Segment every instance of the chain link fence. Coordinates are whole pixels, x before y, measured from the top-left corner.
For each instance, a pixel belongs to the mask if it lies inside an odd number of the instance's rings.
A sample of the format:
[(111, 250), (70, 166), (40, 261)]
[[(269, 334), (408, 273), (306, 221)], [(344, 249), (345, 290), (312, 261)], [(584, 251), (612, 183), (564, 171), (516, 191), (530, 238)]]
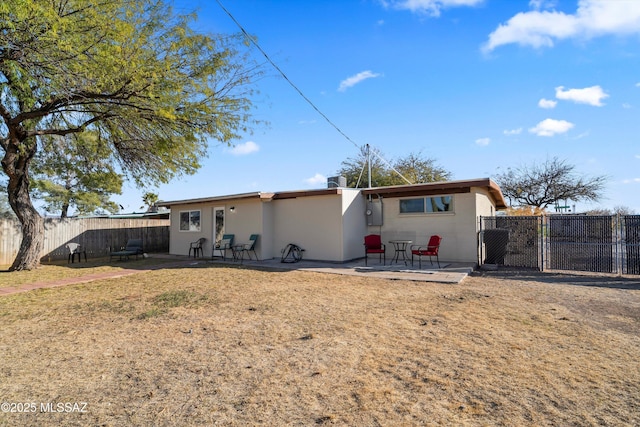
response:
[(640, 275), (640, 215), (612, 216), (570, 215), (550, 215), (546, 216), (497, 216), (480, 218), (479, 264), (494, 264), (513, 267), (530, 268), (541, 270), (569, 270), (636, 275)]

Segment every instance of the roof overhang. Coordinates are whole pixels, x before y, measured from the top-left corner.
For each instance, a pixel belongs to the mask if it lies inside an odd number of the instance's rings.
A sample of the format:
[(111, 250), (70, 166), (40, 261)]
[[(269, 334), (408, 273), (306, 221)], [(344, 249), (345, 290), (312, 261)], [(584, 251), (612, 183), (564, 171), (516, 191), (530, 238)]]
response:
[(165, 207), (170, 207), (174, 205), (201, 204), (232, 202), (244, 200), (256, 200), (264, 202), (269, 202), (273, 200), (279, 200), (314, 196), (335, 195), (342, 194), (342, 188), (326, 188), (328, 189), (308, 190), (303, 190), (276, 192), (256, 192), (231, 195), (209, 197), (203, 198), (189, 199), (170, 201), (162, 201), (157, 203), (158, 206)]
[(217, 196), (201, 198), (188, 199), (169, 201), (159, 201), (156, 206), (165, 207), (170, 207), (174, 205), (199, 204), (204, 204), (216, 202), (222, 202), (254, 199), (258, 200), (262, 199), (263, 195), (267, 195), (272, 193), (250, 192), (252, 193), (246, 193), (231, 195)]
[(310, 190), (302, 190), (275, 192), (255, 192), (211, 197), (157, 202), (158, 207), (170, 207), (176, 205), (226, 203), (247, 200), (254, 200), (264, 202), (269, 202), (273, 200), (278, 200), (317, 196), (340, 195), (346, 190), (360, 191), (364, 195), (373, 195), (385, 197), (404, 197), (438, 195), (462, 193), (470, 193), (472, 188), (477, 187), (486, 189), (493, 199), (497, 209), (507, 209), (506, 202), (498, 185), (489, 178), (480, 178), (482, 179), (452, 181), (370, 188), (371, 189), (347, 189), (338, 187)]
[(503, 195), (499, 186), (489, 178), (483, 178), (479, 179), (438, 182), (419, 184), (378, 187), (362, 190), (362, 195), (373, 195), (385, 197), (406, 197), (419, 196), (440, 195), (462, 193), (469, 193), (473, 187), (477, 187), (486, 189), (493, 199), (497, 209), (506, 209), (507, 205)]

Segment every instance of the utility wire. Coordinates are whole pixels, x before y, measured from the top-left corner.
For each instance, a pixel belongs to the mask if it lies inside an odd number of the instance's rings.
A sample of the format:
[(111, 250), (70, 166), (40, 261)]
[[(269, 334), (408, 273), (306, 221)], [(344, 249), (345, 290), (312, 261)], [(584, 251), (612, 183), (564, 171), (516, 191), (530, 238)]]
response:
[(335, 124), (306, 96), (304, 94), (271, 59), (263, 49), (259, 45), (255, 39), (251, 36), (235, 18), (223, 5), (220, 0), (216, 0), (218, 4), (222, 9), (233, 21), (254, 46), (259, 50), (266, 59), (281, 75), (299, 94), (305, 101), (347, 140), (353, 144), (357, 148), (361, 148)]
[[(346, 139), (357, 148), (362, 148), (347, 135), (334, 123), (288, 78), (288, 77), (260, 46), (257, 42), (224, 6), (220, 0), (215, 0), (221, 8), (238, 27), (245, 36), (262, 54), (266, 59), (278, 72), (293, 89), (297, 91), (300, 96), (322, 117)], [(398, 171), (385, 159), (378, 153), (374, 150), (374, 154), (383, 161), (395, 172), (408, 183), (413, 184)], [(359, 177), (358, 182), (359, 184), (360, 179)], [(361, 177), (363, 171), (361, 171)]]

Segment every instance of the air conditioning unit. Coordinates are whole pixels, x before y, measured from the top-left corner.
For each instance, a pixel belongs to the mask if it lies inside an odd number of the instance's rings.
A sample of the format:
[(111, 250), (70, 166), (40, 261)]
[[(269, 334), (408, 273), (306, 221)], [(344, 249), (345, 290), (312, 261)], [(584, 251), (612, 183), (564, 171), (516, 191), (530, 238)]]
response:
[(334, 176), (336, 177), (331, 177), (327, 178), (327, 188), (334, 188), (345, 187), (347, 186), (347, 182), (346, 177), (342, 176)]

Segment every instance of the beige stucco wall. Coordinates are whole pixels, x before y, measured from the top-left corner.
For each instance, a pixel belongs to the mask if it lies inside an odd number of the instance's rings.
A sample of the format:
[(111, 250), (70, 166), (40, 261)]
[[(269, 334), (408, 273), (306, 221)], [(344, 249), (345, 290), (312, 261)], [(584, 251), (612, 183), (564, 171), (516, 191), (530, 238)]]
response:
[(351, 190), (343, 189), (342, 223), (343, 233), (343, 256), (342, 261), (346, 261), (364, 257), (364, 251), (363, 240), (368, 231), (367, 229), (365, 212), (366, 208), (366, 204), (365, 199), (358, 190)]
[(411, 240), (416, 244), (426, 244), (430, 236), (436, 234), (442, 236), (443, 240), (440, 248), (440, 260), (455, 262), (477, 262), (477, 238), (478, 216), (480, 211), (484, 215), (490, 215), (493, 204), (485, 191), (475, 188), (469, 193), (453, 194), (454, 206), (454, 213), (426, 214), (399, 214), (399, 198), (383, 198), (383, 214), (384, 222), (382, 227), (369, 227), (369, 233), (381, 234), (383, 242), (386, 244), (387, 258), (393, 257), (393, 247), (388, 240), (399, 239)]
[[(488, 191), (484, 189), (477, 189), (475, 194), (476, 200), (476, 212), (477, 216), (492, 216), (496, 215), (496, 209), (494, 203), (492, 202)], [(476, 227), (479, 232), (479, 223), (480, 222), (476, 221)]]
[[(282, 249), (289, 243), (294, 243), (305, 249), (304, 258), (309, 259), (341, 262), (363, 256), (362, 239), (366, 232), (364, 217), (364, 202), (358, 190), (343, 189), (340, 194), (312, 196), (268, 201), (255, 199), (172, 206), (170, 253), (187, 255), (189, 248), (189, 244), (201, 237), (207, 238), (204, 251), (206, 258), (211, 256), (213, 237), (213, 216), (214, 208), (225, 208), (225, 233), (235, 235), (235, 243), (248, 242), (250, 234), (260, 234), (256, 248), (260, 259), (280, 258)], [(179, 231), (179, 223), (180, 211), (201, 210), (201, 230), (197, 232)]]
[[(259, 259), (280, 258), (282, 249), (289, 243), (295, 243), (305, 249), (305, 259), (341, 262), (364, 257), (363, 236), (370, 233), (382, 234), (383, 242), (387, 244), (387, 259), (393, 257), (393, 246), (387, 242), (393, 239), (408, 239), (417, 244), (426, 244), (431, 235), (438, 234), (443, 237), (440, 253), (440, 260), (456, 262), (477, 262), (477, 244), (478, 217), (495, 215), (495, 207), (487, 191), (481, 188), (473, 188), (470, 193), (453, 194), (454, 212), (438, 214), (399, 214), (399, 198), (383, 198), (383, 227), (373, 226), (367, 227), (365, 214), (366, 200), (358, 190), (342, 189), (340, 194), (321, 195), (263, 201), (258, 198), (172, 206), (170, 253), (187, 255), (190, 243), (201, 237), (207, 238), (204, 254), (211, 257), (214, 208), (221, 207), (225, 209), (225, 233), (235, 234), (235, 243), (247, 242), (251, 234), (260, 234), (257, 249)], [(197, 232), (179, 231), (179, 211), (195, 209), (201, 210), (201, 230)]]
[[(171, 207), (170, 224), (170, 245), (169, 250), (170, 254), (188, 255), (190, 243), (195, 241), (202, 237), (207, 239), (203, 247), (204, 255), (211, 256), (211, 242), (212, 230), (211, 207), (206, 205), (176, 205)], [(179, 227), (180, 217), (180, 212), (187, 211), (193, 211), (198, 209), (200, 212), (201, 230), (197, 231), (180, 231)]]
[[(213, 214), (215, 208), (225, 208), (225, 233), (235, 235), (234, 244), (248, 242), (250, 234), (260, 234), (256, 247), (256, 251), (261, 259), (264, 248), (269, 252), (270, 244), (265, 245), (262, 241), (265, 233), (265, 225), (263, 221), (263, 209), (265, 204), (257, 199), (247, 200), (186, 205), (175, 205), (171, 207), (171, 225), (170, 254), (188, 255), (190, 242), (196, 241), (199, 237), (205, 237), (207, 240), (204, 246), (204, 255), (209, 258), (212, 253), (213, 237)], [(201, 210), (201, 231), (179, 231), (179, 225), (180, 211)], [(230, 207), (235, 207), (232, 213)]]
[[(358, 190), (344, 190), (340, 194), (302, 197), (293, 199), (277, 200), (273, 201), (273, 252), (275, 257), (279, 257), (283, 248), (289, 243), (294, 243), (305, 249), (304, 258), (314, 260), (343, 261), (360, 256), (356, 250), (360, 240), (364, 234), (364, 208)], [(353, 233), (357, 233), (357, 237), (353, 237)]]
[[(257, 199), (234, 201), (227, 203), (228, 208), (225, 214), (225, 233), (234, 234), (234, 244), (248, 243), (251, 234), (259, 234), (255, 249), (259, 258), (272, 257), (269, 251), (270, 247), (268, 243), (269, 236), (265, 236), (265, 225), (263, 221), (263, 209), (269, 209), (268, 204)], [(230, 207), (235, 207), (232, 213)]]

